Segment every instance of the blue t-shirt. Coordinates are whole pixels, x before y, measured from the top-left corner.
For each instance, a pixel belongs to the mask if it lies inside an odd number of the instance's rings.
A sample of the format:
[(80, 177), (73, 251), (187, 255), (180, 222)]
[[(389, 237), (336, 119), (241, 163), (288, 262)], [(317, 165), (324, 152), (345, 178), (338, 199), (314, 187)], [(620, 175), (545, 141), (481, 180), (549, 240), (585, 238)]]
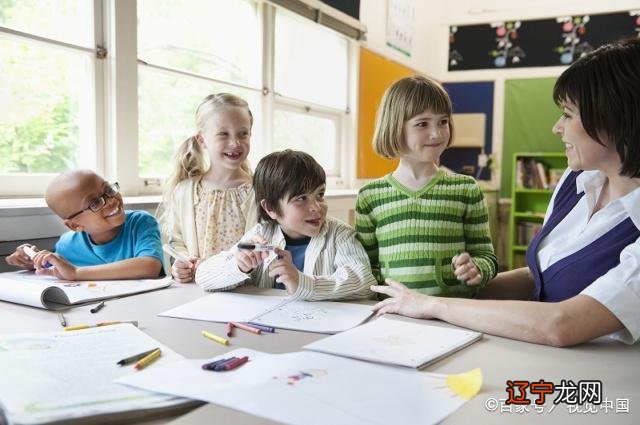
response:
[(104, 244), (94, 244), (86, 232), (65, 232), (56, 243), (55, 252), (77, 267), (100, 265), (138, 257), (152, 257), (158, 259), (162, 264), (163, 260), (162, 245), (158, 223), (152, 215), (145, 211), (127, 210), (125, 214), (125, 220), (116, 238)]

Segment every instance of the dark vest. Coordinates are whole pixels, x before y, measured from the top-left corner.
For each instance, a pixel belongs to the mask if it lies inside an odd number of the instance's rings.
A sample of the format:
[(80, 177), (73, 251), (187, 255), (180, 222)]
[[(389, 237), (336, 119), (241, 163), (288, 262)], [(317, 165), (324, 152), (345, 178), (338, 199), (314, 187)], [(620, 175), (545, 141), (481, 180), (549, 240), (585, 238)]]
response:
[(598, 278), (620, 263), (620, 254), (623, 249), (640, 237), (640, 230), (635, 226), (630, 217), (623, 221), (589, 245), (551, 265), (542, 274), (536, 258), (540, 242), (561, 222), (583, 196), (584, 192), (577, 194), (576, 183), (576, 177), (582, 172), (571, 172), (557, 192), (552, 212), (547, 222), (536, 236), (532, 240), (527, 250), (526, 259), (535, 282), (534, 300), (554, 302), (565, 300), (578, 294)]

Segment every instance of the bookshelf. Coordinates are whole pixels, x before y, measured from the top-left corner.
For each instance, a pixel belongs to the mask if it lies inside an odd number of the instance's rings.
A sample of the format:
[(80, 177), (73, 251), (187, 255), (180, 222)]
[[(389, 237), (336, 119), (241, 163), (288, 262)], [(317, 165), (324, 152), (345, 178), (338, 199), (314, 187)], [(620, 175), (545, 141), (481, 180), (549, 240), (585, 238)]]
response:
[(555, 186), (567, 166), (565, 153), (514, 153), (512, 175), (511, 207), (509, 225), (508, 262), (510, 270), (516, 268), (526, 266), (525, 255), (529, 242), (541, 227), (543, 222), (545, 213)]

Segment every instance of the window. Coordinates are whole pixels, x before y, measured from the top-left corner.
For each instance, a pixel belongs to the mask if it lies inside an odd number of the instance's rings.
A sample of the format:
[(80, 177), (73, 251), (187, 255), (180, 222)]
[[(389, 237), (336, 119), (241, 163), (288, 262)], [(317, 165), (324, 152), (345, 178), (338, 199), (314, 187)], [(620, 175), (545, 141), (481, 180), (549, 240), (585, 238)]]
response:
[(42, 194), (45, 185), (54, 174), (80, 166), (97, 168), (96, 156), (95, 57), (93, 30), (93, 3), (73, 0), (4, 0), (0, 12), (0, 102), (0, 172), (3, 182), (0, 195), (31, 195)]
[(346, 171), (341, 160), (346, 150), (342, 128), (348, 124), (347, 113), (349, 106), (348, 87), (349, 77), (349, 43), (346, 38), (287, 11), (278, 9), (275, 16), (274, 53), (274, 79), (275, 99), (273, 123), (273, 149), (280, 149), (288, 147), (307, 151), (324, 167), (328, 177), (328, 186), (342, 186), (345, 179)]
[(161, 178), (167, 175), (176, 146), (195, 132), (195, 109), (208, 93), (226, 91), (247, 99), (254, 117), (250, 161), (253, 166), (268, 152), (288, 148), (304, 150), (315, 156), (327, 171), (329, 187), (341, 186), (347, 174), (346, 146), (355, 140), (353, 117), (348, 116), (351, 105), (353, 41), (320, 25), (262, 0), (138, 0), (134, 1), (80, 0), (0, 0), (0, 178), (0, 196), (41, 196), (48, 182), (58, 173), (78, 167), (92, 168), (109, 180), (120, 182), (123, 195), (158, 194)]
[[(172, 154), (180, 143), (195, 132), (195, 110), (204, 97), (210, 93), (223, 91), (233, 93), (247, 100), (254, 116), (259, 116), (261, 85), (261, 57), (255, 53), (261, 50), (260, 23), (256, 3), (246, 0), (233, 1), (219, 0), (208, 1), (194, 0), (138, 0), (138, 56), (140, 64), (138, 68), (139, 140), (139, 173), (141, 177), (163, 177), (171, 167)], [(260, 135), (259, 126), (254, 124), (252, 141)]]

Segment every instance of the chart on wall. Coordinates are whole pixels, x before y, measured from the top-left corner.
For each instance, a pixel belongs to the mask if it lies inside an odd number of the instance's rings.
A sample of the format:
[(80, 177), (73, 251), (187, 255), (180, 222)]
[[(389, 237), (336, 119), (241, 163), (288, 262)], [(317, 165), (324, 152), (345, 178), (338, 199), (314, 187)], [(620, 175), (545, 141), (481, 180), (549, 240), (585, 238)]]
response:
[(606, 43), (626, 37), (640, 37), (640, 10), (601, 14), (577, 15), (535, 20), (517, 20), (480, 24), (449, 27), (449, 71), (480, 69), (494, 69), (569, 65), (583, 55)]

